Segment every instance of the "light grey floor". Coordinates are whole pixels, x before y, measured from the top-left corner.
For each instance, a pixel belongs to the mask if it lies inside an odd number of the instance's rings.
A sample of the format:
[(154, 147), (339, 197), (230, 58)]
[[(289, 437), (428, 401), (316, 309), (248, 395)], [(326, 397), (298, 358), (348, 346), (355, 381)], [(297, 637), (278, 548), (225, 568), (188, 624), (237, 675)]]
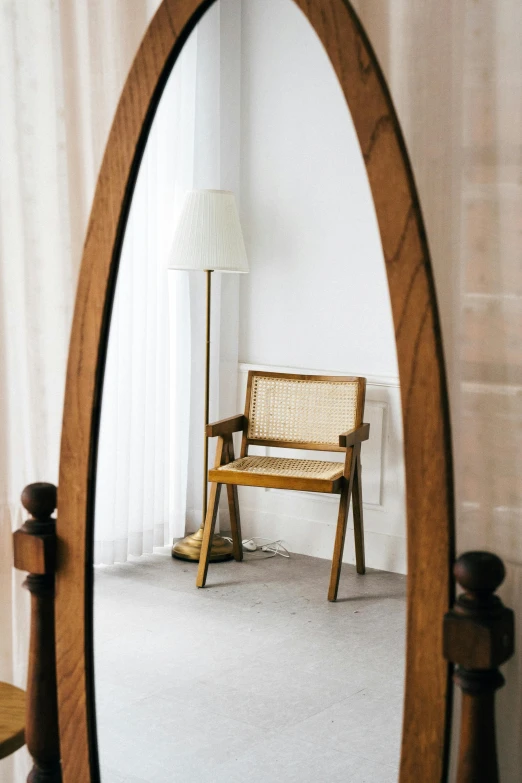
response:
[(95, 651), (98, 730), (103, 783), (276, 783), (396, 783), (400, 746), (404, 657), (405, 607), (405, 576), (369, 570), (362, 578), (349, 564), (343, 567), (338, 603), (330, 605), (326, 599), (330, 561), (296, 555), (259, 560), (253, 553), (241, 565), (234, 562), (210, 566), (207, 590), (194, 588), (196, 567), (164, 555), (149, 555), (127, 564), (95, 569)]

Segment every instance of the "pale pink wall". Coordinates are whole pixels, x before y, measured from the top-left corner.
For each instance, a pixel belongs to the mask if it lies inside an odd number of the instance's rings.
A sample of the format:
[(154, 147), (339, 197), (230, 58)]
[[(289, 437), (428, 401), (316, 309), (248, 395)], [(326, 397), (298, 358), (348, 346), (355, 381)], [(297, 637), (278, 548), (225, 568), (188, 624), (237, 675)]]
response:
[[(505, 602), (515, 609), (522, 628), (522, 257), (522, 10), (521, 0), (447, 0), (354, 0), (387, 74), (411, 156), (427, 227), (440, 308), (450, 388), (457, 490), (457, 542), (459, 551), (482, 548), (495, 551), (505, 559), (508, 575), (502, 591)], [(522, 656), (520, 652), (504, 668), (507, 684), (498, 696), (498, 737), (503, 783), (518, 781), (522, 764)], [(518, 631), (517, 648), (522, 651), (522, 634)]]

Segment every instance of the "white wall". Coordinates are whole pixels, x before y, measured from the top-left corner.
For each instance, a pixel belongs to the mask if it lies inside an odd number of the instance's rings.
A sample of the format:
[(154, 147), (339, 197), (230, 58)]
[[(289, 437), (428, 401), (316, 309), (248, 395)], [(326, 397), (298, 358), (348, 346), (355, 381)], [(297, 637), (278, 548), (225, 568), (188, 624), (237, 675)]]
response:
[[(291, 0), (243, 0), (241, 43), (241, 109), (240, 208), (251, 271), (240, 283), (239, 393), (238, 408), (244, 407), (245, 373), (249, 366), (363, 375), (369, 379), (366, 414), (372, 425), (371, 442), (363, 447), (363, 472), (367, 565), (404, 573), (406, 560), (402, 433), (395, 343), (384, 264), (372, 198), (352, 121), (339, 85), (326, 54), (309, 23)], [(331, 558), (337, 507), (334, 499), (320, 495), (244, 489), (240, 494), (244, 534), (283, 537), (291, 551)], [(344, 560), (353, 563), (353, 544), (348, 538)]]
[(327, 55), (306, 18), (291, 0), (242, 0), (241, 147), (241, 213), (252, 273), (241, 280), (241, 306), (240, 357), (243, 361), (397, 375), (396, 353), (384, 264), (373, 205), (363, 161), (347, 106)]

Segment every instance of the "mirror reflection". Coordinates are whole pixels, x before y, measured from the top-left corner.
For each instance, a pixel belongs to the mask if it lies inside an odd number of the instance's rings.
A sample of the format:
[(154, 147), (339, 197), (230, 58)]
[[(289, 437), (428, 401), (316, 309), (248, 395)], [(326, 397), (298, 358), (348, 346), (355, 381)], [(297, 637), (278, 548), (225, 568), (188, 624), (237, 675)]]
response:
[(188, 39), (166, 85), (144, 153), (126, 227), (113, 306), (105, 372), (96, 475), (94, 633), (98, 741), (102, 783), (158, 781), (397, 781), (402, 714), (406, 588), (406, 529), (400, 387), (386, 274), (373, 203), (355, 130), (335, 73), (313, 29), (292, 0), (220, 0), (206, 13)]

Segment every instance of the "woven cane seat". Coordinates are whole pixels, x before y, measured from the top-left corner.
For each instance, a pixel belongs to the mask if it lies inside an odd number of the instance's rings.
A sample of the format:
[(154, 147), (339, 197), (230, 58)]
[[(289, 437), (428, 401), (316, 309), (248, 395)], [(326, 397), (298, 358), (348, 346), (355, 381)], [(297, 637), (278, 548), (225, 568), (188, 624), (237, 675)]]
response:
[[(329, 461), (258, 456), (246, 456), (210, 471), (208, 478), (212, 481), (250, 486), (281, 487), (312, 491), (334, 492), (338, 490), (344, 467), (343, 463)], [(291, 479), (296, 486), (288, 487)]]

